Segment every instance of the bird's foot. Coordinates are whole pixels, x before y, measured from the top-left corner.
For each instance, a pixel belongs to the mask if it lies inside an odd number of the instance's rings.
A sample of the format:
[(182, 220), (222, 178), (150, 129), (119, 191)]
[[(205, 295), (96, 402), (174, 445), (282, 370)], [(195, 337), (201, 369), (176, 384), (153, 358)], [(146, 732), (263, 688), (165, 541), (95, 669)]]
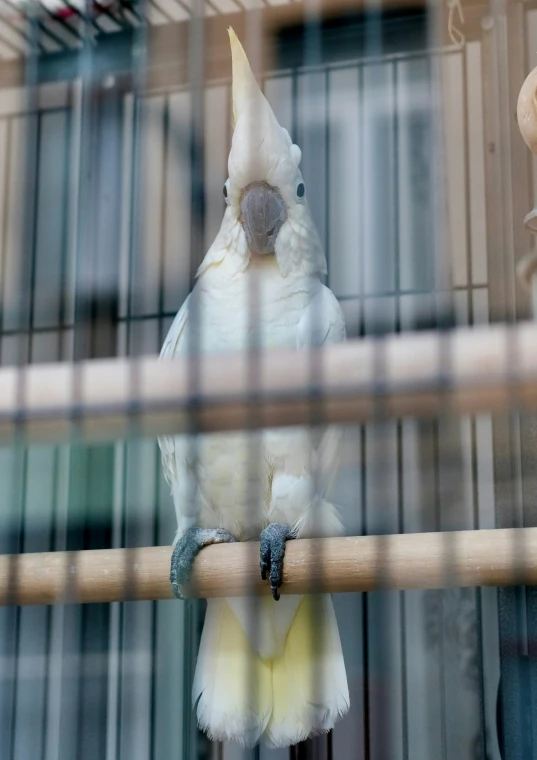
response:
[(186, 531), (177, 542), (173, 550), (171, 561), (170, 579), (174, 595), (179, 599), (185, 599), (180, 591), (180, 586), (184, 585), (191, 579), (193, 566), (196, 556), (202, 548), (211, 544), (236, 542), (236, 538), (223, 529), (208, 529), (193, 527)]
[(283, 581), (283, 563), (285, 552), (285, 542), (293, 538), (290, 526), (277, 523), (272, 523), (263, 530), (260, 537), (260, 566), (262, 579), (266, 580), (268, 570), (272, 594), (275, 601), (279, 600), (280, 596), (279, 591)]

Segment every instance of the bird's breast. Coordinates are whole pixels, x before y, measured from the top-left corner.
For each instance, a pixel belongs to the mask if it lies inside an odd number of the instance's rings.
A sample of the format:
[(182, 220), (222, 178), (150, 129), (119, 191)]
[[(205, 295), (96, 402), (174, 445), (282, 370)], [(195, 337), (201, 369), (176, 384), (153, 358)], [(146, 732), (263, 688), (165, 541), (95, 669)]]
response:
[(301, 280), (282, 278), (279, 273), (268, 268), (219, 282), (217, 287), (209, 283), (199, 295), (198, 343), (203, 353), (230, 351), (248, 351), (252, 346), (264, 348), (295, 348), (297, 343), (297, 326), (320, 283), (309, 278)]

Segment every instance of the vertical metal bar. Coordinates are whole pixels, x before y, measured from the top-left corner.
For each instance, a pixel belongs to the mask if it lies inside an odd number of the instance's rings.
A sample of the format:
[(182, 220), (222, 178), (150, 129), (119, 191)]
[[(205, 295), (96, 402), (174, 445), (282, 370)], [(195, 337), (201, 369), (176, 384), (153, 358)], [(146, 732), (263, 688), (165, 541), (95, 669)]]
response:
[[(166, 193), (168, 176), (167, 172), (170, 154), (170, 95), (166, 94), (164, 102), (163, 127), (162, 180), (160, 230), (159, 274), (158, 297), (158, 342), (160, 347), (164, 339), (163, 329), (164, 325), (164, 293), (166, 234), (166, 220), (167, 202)], [(150, 760), (155, 757), (156, 747), (156, 720), (157, 692), (158, 684), (157, 673), (158, 618), (159, 604), (153, 601), (152, 608), (151, 656), (152, 667), (151, 682), (150, 750)], [(153, 545), (158, 545), (160, 536), (160, 511), (161, 495), (160, 490), (161, 481), (158, 475), (161, 468), (161, 460), (159, 448), (155, 445), (155, 471), (157, 475), (155, 480)]]
[[(369, 645), (368, 632), (369, 628), (368, 611), (368, 595), (364, 593), (361, 597), (362, 604), (363, 636), (362, 668), (363, 674), (363, 712), (364, 760), (370, 760), (371, 754), (370, 728), (369, 687), (369, 666), (368, 661)], [(362, 200), (361, 219), (365, 218), (363, 205), (366, 191), (366, 180), (364, 168), (365, 147), (364, 134), (365, 121), (364, 114), (365, 95), (364, 66), (360, 65), (358, 69), (359, 104), (359, 123), (358, 127), (360, 132), (359, 147), (359, 164), (357, 168), (362, 178), (360, 190), (360, 196)], [(360, 501), (362, 513), (361, 518), (362, 531), (365, 536), (367, 530), (366, 487), (367, 472), (366, 467), (366, 425), (360, 425), (360, 478), (361, 490)], [(365, 225), (361, 224), (360, 234), (359, 285), (359, 336), (363, 337), (366, 331), (365, 320), (365, 263), (364, 258), (365, 244)]]
[[(118, 757), (119, 729), (119, 713), (120, 675), (120, 633), (122, 605), (116, 602), (111, 604), (110, 615), (108, 655), (109, 656), (108, 671), (107, 699), (106, 760), (114, 760)], [(115, 447), (113, 508), (112, 515), (112, 549), (122, 546), (121, 536), (123, 519), (123, 506), (125, 502), (125, 451), (126, 445), (122, 442), (118, 442)]]
[[(19, 504), (19, 516), (16, 537), (16, 549), (14, 553), (18, 554), (22, 553), (24, 536), (23, 532), (28, 466), (27, 450), (19, 440), (14, 446), (15, 462), (13, 485), (14, 494), (12, 504)], [(17, 760), (15, 740), (17, 725), (21, 718), (17, 713), (17, 691), (20, 661), (19, 650), (21, 615), (21, 607), (15, 607), (14, 612), (13, 638), (11, 643), (13, 662), (12, 672), (13, 676), (11, 702), (11, 723), (9, 733), (9, 760)], [(10, 586), (15, 589), (17, 571), (15, 566), (12, 571), (10, 567)]]
[(461, 54), (462, 55), (463, 69), (462, 79), (463, 85), (463, 93), (462, 97), (464, 122), (463, 141), (462, 147), (463, 151), (465, 172), (465, 186), (466, 228), (465, 233), (466, 241), (467, 259), (466, 263), (467, 281), (467, 297), (468, 323), (472, 326), (474, 322), (473, 303), (473, 284), (472, 249), (471, 226), (471, 212), (470, 173), (469, 125), (468, 112), (468, 65), (466, 52), (464, 49)]
[[(77, 214), (77, 238), (74, 345), (75, 361), (88, 357), (115, 355), (117, 348), (117, 268), (119, 201), (121, 197), (120, 170), (121, 104), (112, 79), (112, 88), (97, 78), (99, 50), (93, 44), (93, 9), (89, 1), (77, 21), (83, 45), (79, 53), (78, 68), (82, 86), (79, 191)], [(110, 642), (110, 606), (98, 605), (91, 608), (69, 609), (68, 617), (78, 628), (77, 652), (80, 658), (76, 747), (80, 758), (89, 758), (106, 753), (105, 733), (108, 719), (109, 678), (105, 668), (97, 674), (85, 668), (89, 656), (105, 663), (104, 653)], [(82, 507), (83, 520), (74, 526), (78, 536), (72, 536), (70, 547), (98, 548), (109, 547), (111, 543), (111, 524), (103, 510), (112, 503), (113, 473), (109, 468), (114, 447), (82, 448), (73, 459), (84, 462), (83, 474), (88, 481), (81, 484), (78, 473), (73, 472), (74, 487), (86, 494)]]
[[(482, 593), (478, 587), (475, 592), (477, 639), (477, 661), (479, 704), (479, 723), (481, 739), (481, 760), (487, 760), (488, 756), (486, 723), (485, 716), (485, 682), (483, 638)], [(479, 526), (479, 506), (477, 448), (478, 444), (476, 430), (476, 417), (471, 417), (471, 463), (473, 522), (473, 529), (477, 530)]]
[[(48, 672), (47, 707), (47, 717), (46, 736), (44, 750), (44, 760), (60, 760), (60, 738), (62, 713), (63, 669), (64, 639), (65, 609), (64, 605), (59, 605), (54, 608), (51, 618), (49, 655), (50, 659)], [(69, 479), (69, 446), (61, 446), (58, 451), (58, 489), (54, 521), (53, 551), (62, 551), (66, 550)]]
[[(311, 453), (319, 444), (324, 431), (323, 424), (324, 406), (320, 390), (323, 373), (322, 359), (315, 352), (316, 335), (319, 331), (324, 315), (314, 310), (310, 316), (311, 346), (309, 365), (309, 424)], [(319, 68), (322, 62), (322, 32), (319, 0), (306, 0), (304, 11), (304, 66), (310, 69)], [(317, 83), (322, 74), (318, 73), (305, 74), (304, 103), (305, 120), (303, 126), (303, 150), (313, 159), (313, 145), (308, 146), (308, 136), (316, 140), (315, 105), (319, 97), (326, 96), (326, 79), (320, 92)], [(315, 623), (314, 617), (323, 614), (316, 584), (312, 582), (312, 617), (309, 629), (311, 637), (311, 652), (318, 653), (323, 645), (319, 628)], [(311, 739), (304, 743), (305, 757), (315, 757), (324, 758), (329, 754), (331, 745), (331, 731), (327, 739)], [(316, 657), (312, 672), (311, 700), (322, 704), (325, 688), (319, 663), (320, 658)], [(322, 544), (315, 540), (311, 545), (318, 564), (322, 569), (323, 563)], [(319, 524), (320, 504), (315, 500), (309, 507), (313, 513), (312, 518), (313, 524)], [(319, 473), (316, 468), (310, 473), (313, 483), (313, 494), (319, 494)], [(326, 121), (323, 138), (327, 138), (328, 120), (326, 106), (324, 112)], [(326, 234), (322, 243), (326, 252)], [(325, 224), (329, 215), (325, 214)], [(328, 152), (328, 140), (325, 147)], [(317, 226), (320, 220), (314, 220)], [(326, 210), (326, 200), (323, 208)]]
[[(115, 760), (119, 760), (122, 756), (122, 733), (121, 710), (124, 689), (123, 686), (123, 678), (124, 650), (123, 646), (124, 636), (125, 610), (125, 602), (121, 602), (119, 609), (119, 613), (117, 622), (118, 626), (118, 638), (117, 642), (118, 650), (118, 682), (116, 686), (117, 702), (115, 713), (115, 736), (116, 740), (115, 747)], [(121, 462), (121, 498), (117, 518), (114, 522), (114, 526), (121, 535), (120, 542), (121, 547), (126, 545), (126, 526), (128, 459), (128, 447), (125, 445)]]
[[(408, 680), (406, 634), (406, 599), (405, 592), (400, 592), (399, 596), (400, 602), (400, 638), (401, 660), (402, 669), (401, 678), (402, 728), (402, 756), (403, 760), (409, 760), (408, 718)], [(403, 479), (403, 422), (397, 421), (397, 483), (398, 505), (398, 533), (405, 533), (404, 516)]]
[(165, 275), (165, 266), (167, 199), (166, 197), (167, 179), (168, 176), (167, 171), (171, 153), (170, 150), (170, 95), (166, 94), (164, 103), (163, 126), (163, 145), (162, 168), (162, 192), (161, 196), (162, 200), (160, 224), (159, 278), (158, 293), (158, 335), (159, 345), (162, 345), (164, 338), (164, 299), (165, 289), (164, 285)]
[[(136, 495), (139, 477), (150, 476), (150, 462), (143, 458), (145, 447), (139, 436), (139, 407), (133, 403), (130, 414), (128, 438), (123, 454), (123, 501), (120, 521), (123, 546), (127, 547), (124, 601), (120, 608), (119, 620), (113, 622), (119, 629), (119, 672), (116, 751), (119, 758), (126, 757), (139, 750), (131, 735), (131, 722), (141, 710), (144, 714), (144, 720), (136, 734), (141, 743), (139, 752), (145, 749), (151, 754), (152, 725), (154, 714), (147, 704), (154, 681), (154, 671), (149, 682), (132, 672), (132, 655), (143, 662), (146, 646), (154, 655), (155, 617), (155, 605), (150, 603), (145, 611), (150, 619), (148, 627), (141, 625), (145, 614), (129, 601), (134, 595), (136, 580), (129, 569), (136, 560), (137, 547), (148, 539), (145, 530), (146, 520), (139, 510), (139, 502)], [(132, 395), (136, 395), (140, 381), (137, 357), (145, 348), (137, 338), (133, 316), (140, 314), (140, 305), (145, 303), (144, 294), (145, 278), (135, 280), (135, 272), (142, 271), (146, 260), (145, 240), (146, 168), (153, 157), (145, 152), (145, 130), (150, 127), (145, 118), (148, 109), (145, 93), (150, 58), (148, 50), (149, 26), (146, 2), (140, 2), (137, 13), (138, 23), (133, 34), (131, 60), (132, 102), (131, 182), (127, 252), (129, 289), (127, 294), (125, 332), (125, 351), (132, 359), (129, 381)], [(124, 108), (124, 118), (128, 118), (131, 110)], [(154, 658), (150, 657), (148, 663), (154, 670)]]
[[(394, 259), (395, 319), (395, 332), (400, 332), (402, 328), (401, 319), (401, 301), (400, 297), (401, 289), (400, 212), (399, 195), (400, 190), (399, 167), (399, 129), (398, 64), (396, 60), (392, 64), (393, 112), (393, 199), (394, 207), (393, 212), (394, 224), (393, 237)], [(401, 654), (401, 712), (402, 734), (402, 756), (404, 760), (408, 760), (408, 720), (407, 695), (406, 640), (405, 591), (399, 592), (399, 643)], [(402, 425), (401, 421), (396, 421), (396, 451), (397, 465), (396, 480), (398, 523), (397, 529), (399, 533), (404, 533), (403, 488), (403, 446)]]
[[(446, 704), (445, 668), (444, 635), (444, 590), (437, 591), (439, 602), (438, 608), (439, 612), (439, 619), (438, 623), (439, 629), (439, 670), (440, 680), (439, 684), (441, 713), (441, 746), (442, 760), (447, 760)], [(435, 530), (439, 533), (442, 529), (440, 479), (439, 444), (439, 425), (436, 420), (433, 424), (433, 445), (434, 479), (435, 487), (434, 491), (435, 525)]]
[[(157, 690), (157, 647), (158, 639), (157, 635), (158, 607), (158, 602), (153, 601), (151, 605), (151, 614), (152, 618), (150, 647), (151, 653), (151, 672), (150, 715), (149, 738), (150, 743), (149, 748), (149, 756), (148, 760), (155, 760), (156, 720)], [(160, 529), (160, 511), (158, 507), (161, 502), (160, 493), (160, 487), (161, 481), (159, 477), (161, 465), (160, 451), (156, 445), (154, 451), (154, 467), (156, 475), (155, 479), (154, 502), (153, 537), (152, 545), (156, 547), (159, 543)]]
[[(367, 608), (364, 612), (364, 626), (367, 630), (367, 638), (364, 632), (364, 647), (366, 644), (367, 690), (365, 697), (368, 705), (367, 750), (366, 757), (389, 757), (392, 751), (393, 739), (394, 696), (391, 688), (387, 687), (393, 667), (394, 657), (392, 642), (389, 636), (389, 626), (391, 599), (382, 588), (386, 572), (384, 561), (383, 536), (387, 527), (381, 523), (373, 528), (378, 535), (377, 571), (380, 589), (374, 593), (365, 595)], [(386, 20), (380, 0), (368, 0), (365, 4), (364, 34), (365, 38), (364, 51), (365, 59), (375, 59), (369, 71), (369, 81), (373, 83), (373, 89), (382, 92), (384, 85), (383, 70), (381, 62), (385, 51), (384, 36)], [(388, 208), (387, 237), (391, 250), (386, 258), (387, 264), (392, 255), (396, 259), (390, 262), (396, 273), (399, 265), (393, 222), (396, 213), (397, 175), (394, 139), (395, 100), (390, 103), (391, 113), (380, 115), (381, 124), (386, 125), (389, 137), (387, 146), (390, 195), (385, 199)], [(366, 462), (374, 463), (370, 479), (374, 485), (380, 464), (379, 437), (386, 434), (381, 422), (374, 421), (371, 425), (366, 426), (364, 440), (366, 451)], [(377, 420), (383, 420), (385, 416), (383, 408), (383, 386), (386, 368), (385, 355), (383, 342), (379, 341), (376, 348), (375, 361), (375, 381), (378, 399), (376, 413)], [(375, 488), (369, 488), (363, 493), (366, 506), (364, 525), (369, 533), (373, 521), (371, 512), (377, 505), (373, 504)], [(376, 320), (370, 325), (364, 324), (364, 331), (384, 332), (395, 325)], [(368, 261), (372, 271), (376, 270), (372, 296), (379, 297), (378, 270), (374, 261)], [(395, 298), (398, 303), (398, 279), (394, 282)], [(367, 447), (371, 448), (371, 455), (367, 456)], [(375, 636), (371, 635), (375, 626)], [(392, 87), (394, 82), (392, 69)]]
[(330, 128), (330, 115), (329, 111), (331, 78), (329, 69), (327, 68), (324, 73), (324, 95), (325, 107), (324, 111), (325, 129), (324, 142), (325, 140), (325, 181), (326, 183), (324, 209), (325, 233), (324, 245), (328, 271), (327, 278), (327, 286), (330, 287), (330, 260), (331, 256), (330, 239), (331, 222), (330, 215), (330, 159), (331, 161), (330, 142), (331, 137)]
[(398, 108), (398, 67), (397, 60), (391, 63), (392, 75), (393, 100), (392, 104), (393, 116), (393, 143), (391, 147), (393, 155), (393, 215), (394, 223), (393, 236), (394, 270), (395, 310), (395, 332), (401, 332), (401, 302), (400, 298), (401, 286), (400, 236), (399, 221), (400, 210), (399, 201), (399, 175), (398, 152), (399, 127)]
[[(432, 265), (433, 299), (432, 307), (433, 323), (437, 329), (446, 329), (451, 323), (452, 302), (451, 281), (449, 270), (449, 248), (447, 244), (447, 225), (443, 223), (447, 209), (443, 168), (446, 164), (443, 152), (445, 123), (441, 92), (442, 72), (442, 56), (437, 58), (429, 56), (427, 62), (431, 108), (432, 138), (437, 160), (432, 162), (430, 174), (430, 184), (433, 194), (432, 208), (434, 221), (433, 226), (434, 254)], [(438, 601), (436, 611), (439, 634), (439, 674), (440, 736), (439, 749), (444, 759), (447, 754), (445, 659), (444, 590), (433, 591)], [(419, 424), (422, 452), (428, 447), (427, 438), (432, 433), (432, 476), (434, 492), (434, 510), (433, 521), (436, 532), (442, 530), (440, 480), (439, 423), (435, 420), (429, 431), (428, 427)], [(441, 43), (444, 30), (439, 28), (443, 15), (439, 5), (429, 2), (427, 6), (428, 14), (428, 37), (434, 47)], [(448, 364), (450, 360), (449, 347), (444, 341), (442, 353), (439, 357), (440, 370), (444, 373), (449, 370)], [(445, 573), (449, 575), (449, 566), (446, 562)], [(424, 461), (428, 461), (428, 455), (424, 454)]]
[[(20, 274), (19, 281), (21, 290), (16, 323), (19, 329), (27, 327), (27, 343), (23, 330), (17, 346), (17, 360), (20, 376), (16, 402), (22, 409), (25, 398), (25, 381), (24, 368), (31, 360), (30, 348), (31, 344), (30, 330), (33, 320), (33, 299), (35, 276), (35, 251), (37, 192), (37, 155), (39, 135), (39, 122), (37, 82), (37, 27), (34, 9), (29, 18), (29, 33), (30, 47), (26, 61), (25, 80), (29, 113), (26, 118), (28, 127), (22, 168), (27, 182), (24, 198), (29, 204), (24, 209), (30, 222), (22, 228), (22, 249), (20, 259)], [(15, 473), (20, 473), (20, 478), (13, 477), (14, 486), (13, 503), (20, 503), (20, 510), (17, 533), (17, 554), (22, 552), (24, 544), (24, 518), (28, 470), (28, 455), (24, 437), (24, 424), (21, 422), (16, 429), (13, 441), (15, 460)], [(12, 710), (9, 743), (9, 759), (15, 760), (17, 725), (22, 718), (17, 713), (17, 691), (19, 675), (21, 610), (17, 608), (14, 612), (13, 669)], [(15, 565), (12, 570), (12, 581), (15, 586), (17, 570)]]
[[(191, 187), (191, 284), (204, 253), (205, 203), (204, 172), (204, 148), (203, 144), (204, 126), (204, 0), (193, 0), (191, 18), (189, 26), (189, 50), (188, 59), (191, 102), (190, 142)], [(183, 724), (183, 754), (186, 760), (195, 760), (207, 741), (198, 729), (196, 719), (192, 709), (191, 692), (195, 663), (203, 622), (201, 601), (190, 600), (185, 602)], [(190, 456), (196, 472), (198, 459), (197, 436), (199, 428), (196, 403), (201, 371), (198, 347), (201, 327), (196, 299), (189, 301), (189, 323), (187, 331), (187, 346), (189, 361), (189, 387), (191, 402), (188, 425), (191, 449)], [(196, 499), (196, 492), (190, 497)]]
[(64, 165), (63, 190), (61, 202), (65, 211), (63, 216), (62, 247), (60, 271), (60, 291), (58, 295), (59, 300), (58, 317), (58, 356), (65, 360), (69, 358), (64, 356), (65, 345), (64, 338), (68, 320), (67, 315), (68, 291), (69, 287), (68, 276), (68, 264), (69, 254), (68, 243), (69, 239), (68, 202), (69, 186), (70, 158), (73, 140), (73, 125), (72, 110), (75, 106), (73, 99), (73, 86), (69, 85), (69, 95), (66, 112), (66, 130)]
[[(513, 268), (519, 264), (527, 252), (527, 231), (521, 223), (524, 215), (531, 203), (530, 156), (514, 125), (511, 127), (511, 174), (513, 178), (511, 202), (513, 209)], [(532, 586), (525, 589), (525, 597), (527, 656), (521, 659), (522, 679), (522, 688), (529, 691), (529, 701), (525, 694), (522, 705), (524, 726), (529, 722), (528, 749), (531, 744), (531, 757), (536, 760), (537, 756), (537, 648), (537, 587)], [(520, 460), (520, 482), (523, 524), (528, 527), (537, 525), (537, 509), (535, 505), (535, 449), (537, 441), (537, 418), (530, 414), (519, 414), (518, 419), (518, 440)], [(508, 63), (509, 102), (514, 104), (521, 83), (526, 76), (527, 56), (527, 37), (525, 33), (527, 17), (527, 11), (523, 4), (517, 3), (507, 5), (507, 46), (509, 54)], [(516, 305), (515, 310), (517, 318), (527, 318), (529, 309), (528, 296), (520, 282), (516, 281), (514, 297)], [(533, 306), (533, 320), (537, 319), (537, 279), (534, 275), (530, 300)]]
[[(530, 725), (532, 749), (532, 760), (537, 759), (537, 593), (537, 587), (531, 586), (526, 588), (526, 609), (528, 658), (527, 662), (530, 694), (530, 699), (524, 701), (525, 715), (530, 719)], [(520, 429), (522, 460), (522, 482), (524, 506), (524, 527), (537, 526), (537, 508), (535, 502), (535, 474), (535, 453), (537, 445), (537, 429), (535, 415), (528, 415), (520, 418)], [(537, 321), (537, 301), (534, 310), (534, 320)]]
[[(399, 106), (398, 91), (399, 87), (398, 70), (398, 64), (396, 60), (392, 64), (393, 112), (393, 198), (394, 208), (393, 212), (394, 224), (393, 238), (394, 256), (395, 318), (395, 332), (401, 332), (402, 327), (401, 312), (401, 260), (400, 237), (400, 211), (399, 196), (400, 188), (399, 165)], [(406, 640), (405, 592), (399, 591), (399, 621), (400, 625), (399, 640), (401, 655), (401, 712), (402, 734), (402, 755), (404, 760), (408, 760), (408, 720), (407, 697)], [(401, 421), (396, 421), (397, 490), (398, 532), (404, 533), (403, 488), (403, 448), (402, 425)]]
[[(364, 760), (371, 760), (370, 709), (370, 701), (369, 636), (369, 612), (368, 597), (366, 593), (362, 593), (363, 645), (363, 708)], [(360, 440), (361, 498), (362, 512), (361, 523), (363, 527), (363, 535), (367, 534), (367, 483), (366, 450), (367, 441), (365, 424), (360, 429)]]
[(91, 271), (93, 235), (93, 220), (89, 218), (90, 214), (95, 167), (91, 155), (91, 143), (94, 124), (93, 119), (92, 82), (93, 52), (89, 27), (84, 15), (79, 21), (82, 44), (78, 56), (78, 72), (81, 82), (81, 99), (80, 142), (78, 188), (79, 195), (77, 208), (76, 273), (74, 347), (74, 362), (90, 355), (90, 343), (91, 307), (87, 295), (88, 284), (91, 280)]
[[(467, 523), (457, 506), (463, 503), (462, 478), (452, 478), (450, 470), (459, 471), (463, 465), (461, 446), (461, 423), (450, 411), (451, 398), (449, 386), (446, 384), (446, 398), (443, 415), (437, 426), (437, 443), (439, 459), (437, 466), (437, 477), (439, 481), (437, 496), (442, 513), (438, 515), (438, 531), (462, 529)], [(448, 612), (450, 601), (459, 592), (452, 589), (457, 587), (457, 568), (454, 558), (453, 541), (449, 532), (445, 537), (445, 575), (444, 590), (439, 592), (441, 621), (440, 643), (442, 654), (441, 664), (442, 750), (445, 757), (449, 757), (458, 741), (457, 728), (452, 728), (462, 717), (461, 707), (453, 697), (458, 684), (453, 680), (451, 664), (458, 649), (449, 638), (449, 619)], [(462, 147), (466, 220), (465, 235), (466, 239), (467, 293), (470, 324), (473, 320), (471, 256), (469, 172), (467, 78), (465, 50), (456, 56), (461, 56), (461, 76), (462, 124), (463, 128)], [(449, 377), (451, 373), (451, 339), (446, 332), (441, 342), (440, 371), (442, 377)], [(450, 325), (453, 305), (446, 309), (447, 302), (437, 316), (438, 328), (443, 331)], [(445, 473), (448, 469), (447, 480)]]
[[(437, 321), (440, 314), (443, 323), (452, 324), (451, 316), (453, 309), (452, 281), (450, 267), (449, 233), (447, 224), (448, 206), (444, 168), (447, 164), (445, 152), (445, 123), (442, 99), (442, 67), (443, 55), (427, 56), (432, 137), (436, 160), (431, 162), (430, 171), (430, 185), (432, 196), (431, 205), (434, 221), (431, 229), (433, 241), (432, 279), (434, 292), (432, 307)], [(429, 43), (433, 48), (441, 45), (444, 38), (444, 16), (441, 6), (434, 0), (427, 0), (427, 28)]]
[[(486, 163), (487, 181), (487, 242), (491, 320), (511, 321), (515, 314), (512, 281), (513, 276), (510, 148), (510, 108), (507, 102), (506, 79), (508, 66), (505, 5), (503, 0), (490, 0), (491, 15), (483, 34), (483, 100), (485, 117), (484, 121), (487, 147)], [(503, 760), (521, 760), (528, 757), (525, 727), (523, 723), (523, 680), (520, 657), (523, 642), (520, 617), (520, 589), (498, 589), (498, 607), (500, 642), (500, 699), (503, 742)], [(514, 487), (516, 479), (516, 468), (512, 418), (493, 420), (496, 527), (513, 527), (518, 525), (517, 498)], [(509, 352), (506, 346), (506, 362), (509, 362)]]
[[(467, 297), (468, 322), (472, 327), (474, 323), (474, 280), (471, 223), (472, 204), (470, 182), (470, 158), (468, 68), (468, 58), (466, 48), (462, 51), (463, 63), (463, 103), (464, 125), (463, 145), (465, 174), (467, 273)], [(477, 631), (477, 655), (479, 719), (480, 744), (478, 750), (482, 760), (487, 760), (487, 742), (485, 716), (485, 694), (482, 625), (482, 615), (481, 588), (476, 588), (475, 593), (476, 623)], [(470, 425), (471, 472), (472, 492), (473, 527), (477, 530), (479, 526), (478, 509), (478, 484), (476, 420), (474, 416), (469, 419)]]
[(35, 135), (31, 136), (32, 147), (29, 159), (31, 163), (30, 171), (33, 176), (33, 192), (31, 196), (31, 208), (29, 216), (31, 221), (29, 226), (30, 232), (29, 273), (28, 302), (24, 307), (29, 312), (24, 320), (28, 333), (28, 343), (25, 351), (21, 344), (20, 362), (24, 364), (30, 363), (32, 357), (35, 302), (36, 274), (36, 252), (37, 230), (37, 212), (39, 185), (38, 168), (38, 159), (40, 147), (41, 129), (41, 113), (37, 112), (36, 116), (31, 118), (35, 118)]
[[(123, 140), (126, 146), (123, 158), (130, 168), (122, 173), (129, 178), (128, 191), (125, 182), (122, 211), (124, 244), (124, 272), (127, 282), (127, 293), (123, 304), (125, 312), (124, 351), (129, 355), (131, 343), (131, 317), (133, 305), (133, 262), (138, 238), (137, 211), (141, 187), (140, 176), (140, 157), (141, 105), (139, 91), (144, 74), (145, 52), (143, 30), (137, 28), (134, 35), (131, 64), (132, 74), (132, 108), (123, 100), (122, 116)], [(122, 602), (111, 605), (109, 632), (109, 659), (108, 668), (106, 760), (119, 760), (123, 750), (122, 743), (123, 653), (125, 606)], [(128, 442), (116, 445), (111, 540), (114, 547), (125, 546), (126, 541), (125, 528), (126, 523)]]
[[(2, 222), (3, 226), (2, 235), (0, 261), (0, 283), (5, 283), (5, 278), (6, 264), (8, 241), (8, 227), (9, 201), (9, 190), (12, 179), (11, 174), (12, 162), (6, 159), (4, 185), (3, 191), (4, 193), (2, 215)], [(12, 144), (13, 122), (12, 118), (6, 119), (7, 128), (6, 143), (5, 148), (7, 157), (11, 156)], [(0, 335), (2, 335), (4, 327), (4, 310), (0, 308)]]
[[(51, 663), (53, 659), (52, 646), (52, 640), (55, 620), (58, 616), (55, 612), (55, 608), (48, 607), (46, 618), (46, 641), (45, 646), (46, 668), (44, 676), (44, 700), (41, 733), (42, 731), (42, 760), (46, 760), (46, 754), (49, 746), (48, 739), (50, 717), (48, 707), (48, 697), (50, 690), (50, 685)], [(59, 479), (61, 476), (61, 451), (60, 447), (56, 446), (53, 451), (53, 476), (52, 511), (47, 544), (47, 551), (53, 551), (54, 549), (57, 518), (57, 507), (59, 500), (61, 488), (59, 484)], [(59, 356), (54, 357), (59, 360)]]
[[(245, 526), (249, 522), (248, 510), (254, 510), (259, 517), (255, 524), (262, 525), (263, 499), (261, 462), (263, 457), (263, 433), (260, 429), (258, 410), (259, 391), (261, 384), (261, 357), (263, 348), (261, 324), (260, 320), (263, 295), (262, 283), (258, 271), (250, 265), (247, 276), (247, 299), (248, 331), (245, 348), (248, 353), (247, 377), (249, 408), (244, 436), (248, 436), (248, 453), (244, 466), (248, 485), (246, 502), (243, 506), (246, 513), (243, 516)], [(250, 9), (246, 16), (246, 40), (247, 52), (252, 70), (262, 88), (261, 71), (263, 43), (261, 22), (262, 18), (260, 9)], [(262, 602), (251, 592), (247, 603), (249, 604), (247, 637), (252, 641), (258, 641), (262, 625)], [(257, 709), (260, 697), (260, 686), (258, 682), (254, 656), (249, 658), (244, 673), (247, 680), (245, 687), (252, 705)], [(259, 760), (260, 749), (259, 742), (250, 754), (252, 760)], [(258, 565), (259, 557), (256, 545), (252, 546), (254, 565)], [(257, 145), (257, 139), (251, 139), (249, 148)], [(253, 162), (255, 156), (249, 156), (248, 160)], [(256, 581), (252, 578), (252, 584)]]

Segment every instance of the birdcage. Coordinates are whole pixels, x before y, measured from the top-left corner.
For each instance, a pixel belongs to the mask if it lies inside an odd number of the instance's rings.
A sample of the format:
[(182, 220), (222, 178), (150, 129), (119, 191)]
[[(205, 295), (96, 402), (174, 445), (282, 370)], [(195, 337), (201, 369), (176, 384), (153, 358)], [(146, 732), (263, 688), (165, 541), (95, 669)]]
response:
[[(537, 61), (537, 2), (526, 0), (122, 0), (86, 2), (1, 0), (0, 19), (0, 760), (156, 760), (239, 757), (380, 760), (522, 760), (537, 757), (537, 514), (536, 329), (532, 326), (533, 246), (532, 226), (537, 166), (520, 133), (516, 113), (520, 88)], [(195, 444), (201, 434), (246, 429), (251, 443), (248, 480), (252, 502), (258, 500), (259, 430), (302, 425), (317, 429), (328, 422), (343, 427), (344, 443), (335, 489), (346, 536), (288, 541), (281, 594), (332, 591), (349, 685), (350, 710), (329, 732), (288, 747), (243, 749), (236, 742), (211, 741), (198, 727), (190, 695), (205, 612), (204, 599), (267, 591), (259, 576), (259, 547), (254, 541), (204, 548), (199, 556), (187, 601), (174, 600), (168, 574), (177, 523), (170, 490), (164, 479), (156, 436), (186, 433)], [(229, 26), (243, 42), (258, 81), (279, 122), (302, 149), (302, 175), (328, 264), (327, 283), (343, 308), (349, 341), (300, 353), (281, 347), (203, 358), (195, 350), (169, 364), (155, 358), (222, 221), (228, 156), (233, 130)]]

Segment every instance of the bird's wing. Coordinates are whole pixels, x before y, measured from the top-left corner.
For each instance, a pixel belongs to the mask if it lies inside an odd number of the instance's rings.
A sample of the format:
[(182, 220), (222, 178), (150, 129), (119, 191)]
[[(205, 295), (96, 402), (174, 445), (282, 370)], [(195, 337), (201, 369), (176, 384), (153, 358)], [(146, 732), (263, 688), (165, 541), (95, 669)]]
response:
[[(185, 435), (179, 436), (162, 436), (158, 438), (162, 461), (165, 480), (170, 485), (177, 517), (178, 525), (177, 538), (196, 522), (197, 515), (196, 500), (194, 496), (196, 488), (195, 459), (191, 438)], [(167, 360), (186, 352), (186, 329), (188, 322), (188, 308), (190, 296), (188, 296), (175, 318), (165, 339), (160, 355), (161, 360)]]
[(190, 298), (190, 294), (185, 300), (182, 306), (178, 312), (170, 328), (166, 337), (160, 353), (160, 359), (171, 358), (179, 353), (181, 344), (185, 341), (185, 328), (188, 318), (188, 307)]
[[(267, 436), (268, 457), (272, 459), (273, 472), (271, 487), (271, 522), (282, 522), (293, 525), (296, 535), (308, 536), (321, 535), (327, 536), (341, 534), (342, 528), (336, 509), (329, 501), (331, 488), (337, 472), (343, 430), (333, 426), (322, 428), (300, 428), (268, 431)], [(318, 289), (297, 325), (296, 346), (305, 351), (308, 347), (343, 341), (346, 337), (344, 317), (340, 306), (332, 292), (320, 283)]]
[(299, 349), (331, 343), (341, 342), (346, 339), (346, 332), (344, 316), (340, 305), (330, 289), (320, 283), (303, 315), (299, 321), (297, 329), (297, 345)]
[[(304, 348), (346, 341), (346, 331), (344, 315), (339, 303), (330, 289), (321, 284), (318, 292), (313, 299), (298, 325), (297, 336), (297, 343), (299, 348)], [(343, 432), (342, 428), (331, 426), (312, 435), (312, 467), (323, 494), (327, 495), (337, 472), (339, 461), (339, 453)]]

